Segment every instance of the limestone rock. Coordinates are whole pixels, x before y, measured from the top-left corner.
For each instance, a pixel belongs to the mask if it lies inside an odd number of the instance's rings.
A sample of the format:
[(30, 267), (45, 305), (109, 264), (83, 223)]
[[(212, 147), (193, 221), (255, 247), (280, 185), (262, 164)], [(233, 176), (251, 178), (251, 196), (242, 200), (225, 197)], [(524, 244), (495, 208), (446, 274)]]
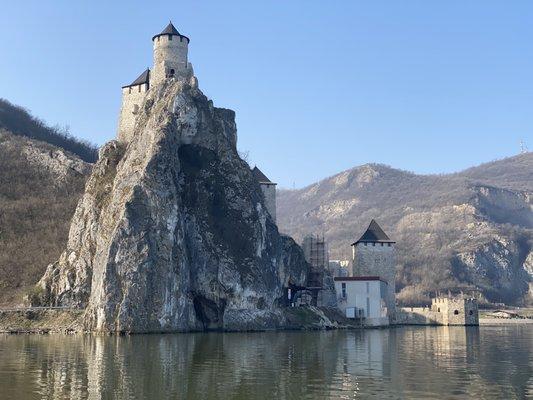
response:
[(284, 322), (283, 307), (284, 288), (289, 284), (304, 285), (309, 267), (300, 248), (289, 238), (281, 236), (265, 208), (263, 195), (247, 164), (239, 158), (236, 149), (236, 128), (233, 111), (215, 108), (196, 86), (183, 81), (170, 81), (150, 89), (140, 110), (132, 140), (128, 143), (113, 141), (103, 147), (72, 221), (67, 248), (58, 261), (50, 266), (38, 285), (38, 296), (33, 296), (32, 303), (85, 308), (84, 319), (85, 328), (92, 331), (156, 332), (213, 329), (264, 329), (282, 326)]

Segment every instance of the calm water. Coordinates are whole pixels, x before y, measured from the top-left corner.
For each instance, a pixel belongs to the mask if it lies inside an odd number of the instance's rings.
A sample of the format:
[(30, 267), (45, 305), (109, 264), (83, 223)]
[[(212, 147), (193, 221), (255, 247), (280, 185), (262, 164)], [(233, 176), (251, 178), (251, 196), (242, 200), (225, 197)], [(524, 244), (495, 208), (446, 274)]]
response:
[(259, 333), (150, 335), (125, 337), (0, 335), (0, 399), (271, 399), (275, 398), (306, 399), (336, 398), (341, 399), (375, 398), (380, 399), (516, 399), (533, 398), (533, 329), (530, 325), (474, 328), (454, 327), (405, 327), (388, 330)]

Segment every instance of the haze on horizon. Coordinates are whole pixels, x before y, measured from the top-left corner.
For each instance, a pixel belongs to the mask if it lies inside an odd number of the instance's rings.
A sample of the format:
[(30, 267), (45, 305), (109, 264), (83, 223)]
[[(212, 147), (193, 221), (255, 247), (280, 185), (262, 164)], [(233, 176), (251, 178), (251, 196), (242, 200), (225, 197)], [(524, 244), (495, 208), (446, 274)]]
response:
[(252, 166), (256, 164), (282, 187), (301, 187), (357, 165), (373, 162), (419, 173), (447, 173), (518, 153), (520, 141), (533, 148), (533, 41), (533, 3), (526, 1), (505, 2), (487, 1), (428, 3), (423, 1), (366, 3), (344, 1), (326, 5), (317, 1), (259, 4), (244, 1), (167, 3), (158, 0), (148, 9), (142, 3), (95, 1), (84, 5), (60, 1), (52, 3), (33, 1), (5, 4), (0, 19), (0, 97), (25, 107), (50, 124), (69, 125), (72, 134), (100, 145), (115, 137), (120, 100), (120, 87), (133, 81), (152, 62), (151, 37), (172, 20), (179, 30), (191, 38), (190, 57), (201, 88), (216, 106), (230, 108), (237, 112), (239, 149), (249, 152)]

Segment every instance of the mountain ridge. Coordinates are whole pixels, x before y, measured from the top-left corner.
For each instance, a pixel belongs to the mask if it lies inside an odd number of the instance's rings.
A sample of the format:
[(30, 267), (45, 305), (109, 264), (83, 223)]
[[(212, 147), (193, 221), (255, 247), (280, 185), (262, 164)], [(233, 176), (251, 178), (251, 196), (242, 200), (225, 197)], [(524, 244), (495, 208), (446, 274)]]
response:
[[(307, 234), (314, 233), (324, 234), (330, 244), (331, 258), (346, 259), (351, 258), (349, 243), (360, 235), (372, 218), (376, 219), (393, 240), (397, 240), (399, 257), (398, 274), (401, 301), (412, 304), (426, 302), (431, 293), (438, 290), (467, 291), (483, 296), (488, 301), (518, 303), (530, 301), (528, 287), (533, 276), (530, 258), (533, 217), (531, 210), (533, 185), (533, 154), (530, 152), (469, 168), (459, 173), (420, 175), (381, 164), (371, 163), (349, 169), (298, 190), (280, 190), (278, 196), (278, 225), (282, 231), (300, 240)], [(476, 268), (482, 272), (483, 278), (474, 274), (464, 272)], [(509, 252), (507, 256), (499, 254), (499, 262), (494, 259), (497, 252)], [(440, 268), (440, 272), (431, 271), (427, 264)], [(513, 272), (498, 276), (505, 269)], [(485, 258), (481, 262), (479, 251)], [(467, 267), (463, 265), (465, 261), (471, 264)], [(495, 263), (501, 264), (497, 269)]]

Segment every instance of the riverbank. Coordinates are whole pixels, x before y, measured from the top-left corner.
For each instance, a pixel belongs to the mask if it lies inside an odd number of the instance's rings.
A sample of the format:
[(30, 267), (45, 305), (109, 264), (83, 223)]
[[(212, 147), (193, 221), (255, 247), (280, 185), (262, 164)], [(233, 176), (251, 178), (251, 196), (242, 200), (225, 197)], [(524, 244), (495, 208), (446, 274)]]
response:
[(80, 321), (84, 310), (53, 308), (23, 308), (19, 309), (8, 309), (0, 310), (0, 333), (34, 333), (38, 334), (57, 333), (74, 333), (82, 330)]
[[(55, 333), (68, 334), (84, 332), (82, 320), (84, 310), (80, 309), (54, 308), (44, 308), (35, 307), (31, 308), (9, 309), (0, 310), (0, 333), (19, 334), (48, 334)], [(274, 330), (321, 330), (344, 329), (356, 329), (362, 327), (358, 321), (345, 318), (337, 309), (322, 307), (292, 307), (283, 309), (283, 317), (284, 323)], [(160, 332), (131, 332), (135, 333), (162, 333)], [(248, 331), (248, 329), (242, 329), (242, 331)], [(259, 329), (249, 329), (251, 331)]]

